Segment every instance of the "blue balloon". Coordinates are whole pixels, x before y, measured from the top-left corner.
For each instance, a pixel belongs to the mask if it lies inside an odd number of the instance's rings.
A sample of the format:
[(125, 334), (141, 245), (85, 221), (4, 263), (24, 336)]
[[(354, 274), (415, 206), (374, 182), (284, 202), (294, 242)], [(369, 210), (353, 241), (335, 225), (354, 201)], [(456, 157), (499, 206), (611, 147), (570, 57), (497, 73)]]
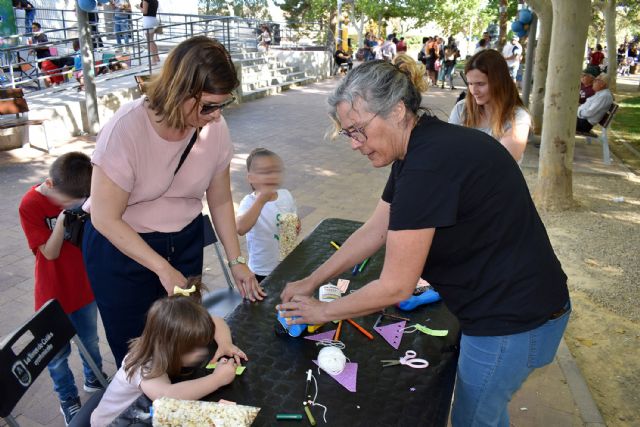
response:
[(98, 3), (101, 4), (106, 4), (110, 2), (110, 0), (98, 0)]
[(511, 25), (511, 30), (515, 33), (519, 33), (523, 31), (524, 31), (524, 29), (523, 24), (519, 21), (513, 21)]
[(78, 6), (84, 11), (88, 12), (92, 12), (96, 10), (96, 0), (78, 0)]
[(522, 9), (519, 11), (519, 15), (518, 20), (523, 24), (530, 24), (532, 20), (532, 14), (530, 10), (528, 9)]
[(517, 32), (516, 35), (521, 38), (526, 36), (527, 35), (527, 31), (523, 30), (521, 32)]

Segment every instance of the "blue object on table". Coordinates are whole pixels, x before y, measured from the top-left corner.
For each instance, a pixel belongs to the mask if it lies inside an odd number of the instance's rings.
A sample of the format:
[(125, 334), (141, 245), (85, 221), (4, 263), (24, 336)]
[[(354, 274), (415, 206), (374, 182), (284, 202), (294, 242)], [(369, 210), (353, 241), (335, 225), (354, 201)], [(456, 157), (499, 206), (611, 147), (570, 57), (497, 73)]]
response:
[(427, 290), (419, 295), (415, 295), (406, 300), (399, 303), (397, 307), (404, 311), (409, 311), (413, 310), (417, 307), (423, 305), (433, 303), (441, 300), (439, 293), (432, 289)]
[[(306, 330), (307, 326), (306, 324), (295, 324), (291, 325), (287, 324), (286, 319), (278, 313), (277, 318), (279, 322), (288, 333), (291, 337), (298, 337)], [(293, 320), (299, 317), (292, 317)]]

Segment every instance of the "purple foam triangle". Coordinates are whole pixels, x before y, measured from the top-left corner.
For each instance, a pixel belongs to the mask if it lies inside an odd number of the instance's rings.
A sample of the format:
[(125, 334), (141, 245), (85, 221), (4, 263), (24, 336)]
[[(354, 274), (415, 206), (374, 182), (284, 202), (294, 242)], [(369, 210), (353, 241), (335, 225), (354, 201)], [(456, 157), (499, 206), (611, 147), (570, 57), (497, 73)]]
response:
[(398, 349), (401, 341), (406, 323), (406, 321), (399, 322), (383, 326), (377, 326), (373, 328), (395, 349)]
[(303, 338), (310, 340), (316, 341), (320, 341), (324, 339), (327, 339), (332, 340), (335, 334), (336, 330), (332, 330), (330, 331), (324, 332), (313, 335), (306, 336)]
[[(358, 363), (346, 362), (344, 370), (340, 374), (336, 375), (328, 374), (350, 392), (356, 392), (357, 377), (357, 373)], [(313, 360), (314, 363), (319, 366), (317, 360)]]

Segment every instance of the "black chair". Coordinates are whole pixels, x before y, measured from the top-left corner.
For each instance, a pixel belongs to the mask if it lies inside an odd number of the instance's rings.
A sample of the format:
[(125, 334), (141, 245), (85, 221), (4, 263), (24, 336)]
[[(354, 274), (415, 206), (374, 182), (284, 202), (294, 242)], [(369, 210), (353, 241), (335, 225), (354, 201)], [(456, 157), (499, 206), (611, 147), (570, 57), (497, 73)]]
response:
[(11, 413), (21, 398), (54, 357), (71, 341), (75, 343), (101, 384), (106, 388), (108, 383), (78, 336), (72, 324), (57, 300), (50, 300), (22, 326), (0, 343), (0, 409), (0, 415), (10, 427), (15, 427), (19, 425)]

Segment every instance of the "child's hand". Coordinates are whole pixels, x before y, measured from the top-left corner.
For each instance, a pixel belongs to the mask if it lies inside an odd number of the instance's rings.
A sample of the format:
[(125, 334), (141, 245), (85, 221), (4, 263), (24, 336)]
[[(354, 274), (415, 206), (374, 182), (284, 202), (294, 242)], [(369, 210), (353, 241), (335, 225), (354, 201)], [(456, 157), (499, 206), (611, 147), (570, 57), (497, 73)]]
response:
[(223, 356), (232, 357), (236, 364), (241, 365), (241, 359), (248, 360), (248, 359), (245, 353), (232, 343), (227, 343), (229, 344), (224, 344), (219, 346), (216, 352), (213, 357), (213, 360), (217, 360)]
[(235, 379), (236, 373), (236, 365), (233, 359), (222, 358), (222, 359), (218, 361), (216, 367), (214, 371), (211, 375), (219, 381), (221, 385), (227, 385), (231, 383)]
[(258, 201), (264, 204), (265, 204), (273, 199), (273, 198), (277, 193), (277, 189), (267, 187), (257, 192), (256, 191), (256, 195), (257, 201)]

